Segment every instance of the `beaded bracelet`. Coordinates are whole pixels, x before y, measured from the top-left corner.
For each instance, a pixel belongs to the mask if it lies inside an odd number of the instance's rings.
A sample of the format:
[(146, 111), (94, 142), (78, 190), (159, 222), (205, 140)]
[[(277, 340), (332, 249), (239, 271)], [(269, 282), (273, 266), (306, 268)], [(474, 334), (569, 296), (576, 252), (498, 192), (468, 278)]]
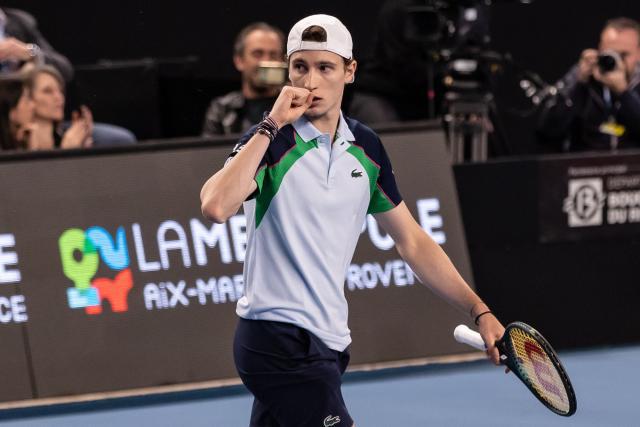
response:
[(256, 132), (264, 135), (268, 137), (271, 143), (274, 140), (278, 132), (278, 124), (274, 119), (267, 115), (263, 120), (256, 128)]

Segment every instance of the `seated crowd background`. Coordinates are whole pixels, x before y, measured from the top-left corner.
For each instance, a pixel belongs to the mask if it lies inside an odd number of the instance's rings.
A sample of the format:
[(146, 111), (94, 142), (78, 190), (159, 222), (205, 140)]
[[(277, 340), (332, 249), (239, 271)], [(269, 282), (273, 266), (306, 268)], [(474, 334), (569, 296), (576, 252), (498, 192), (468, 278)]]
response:
[(93, 146), (128, 145), (136, 143), (136, 137), (126, 129), (110, 124), (94, 123), (91, 111), (87, 106), (81, 106), (78, 111), (73, 111), (70, 120), (65, 120), (65, 85), (73, 78), (73, 68), (68, 59), (53, 48), (39, 31), (35, 19), (25, 11), (8, 9), (0, 9), (0, 121), (2, 125), (0, 145), (3, 150), (17, 149), (31, 150), (79, 148)]
[[(32, 150), (63, 149), (134, 144), (138, 141), (132, 132), (120, 126), (95, 122), (90, 107), (83, 105), (71, 112), (66, 104), (66, 85), (74, 78), (74, 70), (69, 60), (54, 49), (40, 32), (34, 17), (25, 11), (3, 8), (0, 12), (0, 146), (3, 150)], [(577, 63), (556, 85), (558, 92), (546, 98), (538, 112), (536, 133), (540, 146), (553, 147), (553, 151), (604, 150), (640, 147), (640, 25), (630, 18), (618, 18), (605, 22), (598, 47), (584, 50)], [(432, 85), (425, 77), (433, 74), (431, 59), (421, 49), (406, 38), (403, 2), (388, 1), (381, 7), (371, 54), (360, 61), (355, 84), (351, 86), (343, 106), (345, 113), (370, 125), (381, 123), (423, 119), (431, 115), (435, 103), (437, 117), (447, 113), (440, 108), (444, 89), (441, 84)], [(214, 97), (202, 112), (201, 137), (242, 133), (262, 118), (288, 80), (284, 47), (284, 35), (279, 28), (264, 22), (254, 22), (240, 30), (232, 47), (232, 61), (240, 76), (240, 89)], [(611, 56), (615, 62), (609, 71), (600, 70), (597, 59), (604, 54)], [(443, 77), (436, 74), (436, 82)], [(69, 114), (65, 119), (65, 105)]]

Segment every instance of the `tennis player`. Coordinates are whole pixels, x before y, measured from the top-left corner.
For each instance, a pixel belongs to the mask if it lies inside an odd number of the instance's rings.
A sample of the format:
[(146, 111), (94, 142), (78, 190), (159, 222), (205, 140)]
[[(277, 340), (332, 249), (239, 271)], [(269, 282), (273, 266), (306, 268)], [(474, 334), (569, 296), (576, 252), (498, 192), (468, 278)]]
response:
[(348, 308), (344, 293), (345, 275), (367, 214), (371, 213), (396, 243), (397, 250), (422, 282), (447, 301), (476, 320), (492, 361), (498, 365), (499, 355), (493, 343), (503, 335), (504, 328), (462, 278), (443, 251), (416, 222), (403, 202), (396, 185), (390, 161), (377, 135), (363, 124), (341, 115), (341, 103), (345, 85), (354, 81), (356, 68), (350, 32), (337, 18), (326, 15), (312, 15), (294, 24), (288, 36), (287, 49), (291, 86), (283, 89), (267, 117), (240, 139), (223, 168), (207, 181), (201, 191), (202, 212), (211, 220), (221, 223), (236, 213), (243, 203), (247, 221), (248, 240), (244, 269), (245, 294), (237, 303), (237, 313), (240, 318), (234, 342), (234, 358), (240, 378), (255, 397), (251, 417), (251, 426), (286, 426), (354, 426), (341, 394), (341, 379), (349, 360), (350, 331), (347, 324)]

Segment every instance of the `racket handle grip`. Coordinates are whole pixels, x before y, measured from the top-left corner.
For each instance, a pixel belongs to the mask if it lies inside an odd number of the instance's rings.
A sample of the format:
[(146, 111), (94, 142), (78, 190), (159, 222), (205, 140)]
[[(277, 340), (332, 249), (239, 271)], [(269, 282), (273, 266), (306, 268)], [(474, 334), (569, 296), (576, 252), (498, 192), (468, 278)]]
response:
[(468, 345), (475, 348), (479, 350), (485, 351), (486, 347), (484, 342), (481, 336), (478, 332), (472, 330), (465, 325), (460, 324), (454, 330), (454, 337), (457, 342)]

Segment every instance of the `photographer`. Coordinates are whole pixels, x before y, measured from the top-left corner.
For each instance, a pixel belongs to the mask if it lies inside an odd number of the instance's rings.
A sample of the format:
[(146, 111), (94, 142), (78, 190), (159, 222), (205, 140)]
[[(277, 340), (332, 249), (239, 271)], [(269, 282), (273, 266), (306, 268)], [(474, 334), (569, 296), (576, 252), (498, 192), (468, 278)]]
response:
[(608, 150), (640, 147), (640, 45), (640, 23), (628, 18), (618, 18), (608, 21), (602, 31), (598, 50), (584, 49), (578, 62), (557, 85), (559, 90), (558, 94), (548, 99), (541, 112), (538, 133), (543, 143), (552, 144), (563, 151)]
[(245, 132), (253, 125), (261, 121), (264, 112), (270, 110), (278, 95), (285, 79), (285, 71), (281, 70), (282, 78), (276, 82), (266, 81), (259, 68), (267, 61), (273, 63), (281, 62), (284, 58), (284, 35), (279, 29), (263, 22), (257, 22), (244, 27), (237, 36), (234, 45), (233, 61), (236, 68), (241, 74), (242, 82), (241, 90), (231, 92), (212, 100), (205, 115), (202, 132), (202, 137), (207, 137), (225, 134)]

